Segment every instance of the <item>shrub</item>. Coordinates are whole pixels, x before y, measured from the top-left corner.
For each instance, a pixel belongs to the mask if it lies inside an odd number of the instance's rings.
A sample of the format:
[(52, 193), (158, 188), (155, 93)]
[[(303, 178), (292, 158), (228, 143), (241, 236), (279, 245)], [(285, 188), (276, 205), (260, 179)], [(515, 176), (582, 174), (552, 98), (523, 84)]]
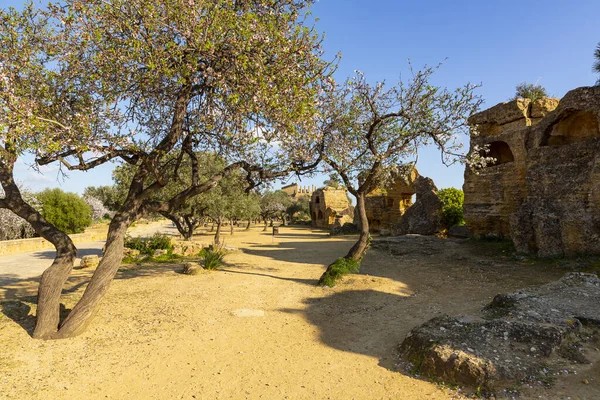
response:
[(92, 223), (92, 209), (83, 199), (76, 194), (72, 193), (67, 193), (57, 188), (55, 189), (47, 189), (37, 194), (41, 207), (41, 212), (45, 219), (62, 231), (68, 234), (76, 233), (80, 233)]
[(125, 247), (132, 249), (138, 250), (142, 254), (153, 256), (155, 251), (159, 249), (167, 250), (168, 254), (172, 254), (173, 246), (170, 237), (165, 234), (163, 234), (156, 232), (152, 237), (148, 238), (135, 237), (127, 236), (124, 243)]
[(91, 196), (84, 195), (83, 200), (89, 205), (92, 210), (92, 221), (98, 221), (110, 215), (110, 212), (99, 199)]
[(443, 216), (442, 219), (442, 223), (448, 228), (457, 225), (464, 225), (464, 215), (463, 211), (464, 195), (463, 191), (455, 188), (447, 188), (439, 191), (438, 195), (443, 204), (442, 211)]
[(358, 273), (360, 268), (360, 262), (355, 260), (343, 258), (338, 258), (334, 263), (329, 266), (327, 270), (322, 276), (319, 281), (319, 285), (323, 286), (334, 287), (338, 279), (344, 275), (352, 273)]
[(524, 82), (516, 86), (516, 96), (512, 99), (524, 98), (529, 99), (533, 102), (543, 97), (548, 97), (547, 90), (542, 86), (538, 84), (533, 84)]
[(203, 265), (205, 269), (210, 270), (215, 270), (223, 264), (224, 256), (224, 252), (220, 250), (210, 249), (204, 249), (200, 254), (200, 256), (203, 261)]

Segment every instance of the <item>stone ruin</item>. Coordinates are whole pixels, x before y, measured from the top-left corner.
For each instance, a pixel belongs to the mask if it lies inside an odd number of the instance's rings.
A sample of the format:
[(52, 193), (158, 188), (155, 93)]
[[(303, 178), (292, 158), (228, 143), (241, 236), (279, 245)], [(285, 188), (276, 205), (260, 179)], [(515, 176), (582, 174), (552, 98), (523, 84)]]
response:
[(468, 123), (472, 126), (471, 147), (487, 145), (489, 149), (486, 156), (496, 159), (492, 164), (477, 170), (466, 169), (463, 189), (465, 194), (464, 211), (467, 225), (476, 237), (512, 238), (517, 251), (543, 257), (571, 255), (581, 253), (600, 254), (600, 87), (583, 87), (568, 92), (563, 99), (543, 98), (533, 102), (525, 98), (499, 104), (470, 118)]
[(282, 187), (281, 190), (288, 194), (293, 200), (297, 200), (301, 197), (308, 197), (312, 196), (312, 194), (316, 189), (315, 185), (309, 186), (301, 186), (296, 183), (294, 183)]
[(400, 169), (399, 173), (385, 189), (376, 189), (367, 194), (365, 200), (365, 208), (371, 232), (390, 232), (400, 219), (407, 209), (411, 207), (413, 203), (412, 197), (416, 194), (414, 183), (419, 174), (416, 168), (411, 165), (403, 169)]
[(329, 229), (335, 225), (342, 226), (346, 223), (353, 223), (354, 207), (352, 206), (345, 189), (338, 189), (331, 187), (326, 187), (321, 189), (316, 189), (312, 194), (310, 204), (310, 210), (312, 221), (312, 225), (315, 227)]
[[(443, 229), (442, 220), (442, 203), (437, 194), (438, 190), (432, 179), (421, 176), (413, 165), (408, 165), (401, 169), (391, 184), (384, 189), (377, 189), (367, 194), (365, 205), (369, 226), (371, 232), (378, 232), (383, 235), (390, 234), (395, 236), (409, 234), (415, 234), (430, 235), (438, 233)], [(413, 204), (413, 195), (416, 199)]]

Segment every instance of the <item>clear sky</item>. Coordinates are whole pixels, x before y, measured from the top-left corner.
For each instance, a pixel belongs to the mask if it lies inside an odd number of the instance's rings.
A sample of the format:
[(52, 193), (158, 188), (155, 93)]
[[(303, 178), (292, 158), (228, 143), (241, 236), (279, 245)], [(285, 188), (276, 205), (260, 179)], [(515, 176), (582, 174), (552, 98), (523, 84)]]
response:
[[(520, 0), (427, 0), (413, 1), (391, 0), (320, 0), (312, 8), (313, 16), (318, 19), (317, 28), (326, 34), (324, 46), (329, 58), (341, 51), (342, 58), (337, 74), (338, 80), (348, 76), (355, 70), (362, 70), (370, 81), (385, 80), (391, 84), (407, 71), (407, 61), (409, 57), (416, 68), (448, 59), (434, 77), (434, 84), (455, 88), (467, 82), (483, 84), (479, 92), (485, 101), (484, 108), (490, 107), (511, 97), (517, 84), (524, 81), (542, 84), (554, 97), (561, 97), (568, 91), (576, 87), (593, 85), (598, 77), (592, 73), (593, 52), (600, 39), (600, 0)], [(17, 166), (17, 178), (35, 191), (50, 186), (59, 186), (68, 191), (82, 192), (85, 186), (111, 184), (111, 164), (87, 173), (71, 173), (68, 180), (57, 182), (57, 167), (46, 168), (43, 175), (34, 172), (23, 162)], [(425, 149), (419, 156), (418, 168), (421, 174), (433, 178), (438, 187), (462, 187), (464, 166), (443, 167), (438, 152)], [(312, 179), (304, 179), (301, 184), (321, 185), (324, 177), (318, 176)], [(11, 0), (0, 0), (0, 7), (20, 6), (23, 2)]]

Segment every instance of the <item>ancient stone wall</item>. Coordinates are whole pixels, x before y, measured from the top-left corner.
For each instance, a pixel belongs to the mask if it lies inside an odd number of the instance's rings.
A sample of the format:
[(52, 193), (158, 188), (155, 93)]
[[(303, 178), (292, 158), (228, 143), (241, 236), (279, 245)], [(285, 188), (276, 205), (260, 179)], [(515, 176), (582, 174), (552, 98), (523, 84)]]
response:
[(349, 201), (346, 189), (336, 189), (329, 187), (324, 188), (315, 190), (312, 194), (310, 205), (310, 209), (313, 226), (328, 229), (332, 227), (338, 218), (338, 224), (342, 224), (353, 221), (354, 208)]
[(291, 198), (296, 200), (301, 197), (308, 197), (312, 196), (312, 194), (316, 189), (315, 185), (311, 185), (301, 186), (296, 183), (288, 185), (282, 187), (281, 190), (288, 194)]
[(488, 144), (490, 148), (488, 156), (496, 158), (496, 162), (475, 172), (467, 168), (463, 190), (465, 194), (465, 221), (476, 237), (489, 236), (512, 238), (518, 251), (543, 256), (559, 256), (580, 253), (600, 253), (600, 87), (574, 89), (561, 100), (545, 98), (532, 103), (523, 99), (497, 105), (470, 118), (469, 122), (472, 127), (471, 146)]
[(393, 182), (384, 189), (377, 189), (367, 194), (365, 201), (365, 207), (370, 229), (371, 232), (390, 231), (399, 221), (401, 217), (412, 204), (412, 199), (415, 192), (414, 181), (419, 175), (417, 169), (411, 166), (400, 172)]

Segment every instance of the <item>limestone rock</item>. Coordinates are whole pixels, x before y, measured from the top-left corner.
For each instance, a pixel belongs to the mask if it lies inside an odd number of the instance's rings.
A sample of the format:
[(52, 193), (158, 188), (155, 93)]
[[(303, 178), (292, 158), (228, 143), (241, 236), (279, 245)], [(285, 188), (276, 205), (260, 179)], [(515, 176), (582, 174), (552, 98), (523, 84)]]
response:
[(399, 166), (391, 182), (384, 188), (379, 188), (372, 191), (367, 194), (365, 200), (365, 209), (371, 232), (379, 232), (384, 235), (386, 231), (388, 232), (399, 222), (401, 217), (412, 204), (412, 198), (415, 193), (415, 188), (414, 183), (419, 174), (416, 168), (411, 164), (409, 165)]
[(204, 243), (192, 241), (183, 241), (174, 243), (173, 248), (173, 254), (184, 256), (190, 256), (198, 254), (204, 247), (208, 247)]
[(420, 176), (414, 181), (416, 196), (416, 201), (404, 214), (395, 228), (393, 235), (399, 235), (412, 234), (431, 235), (440, 232), (442, 228), (442, 203), (437, 194), (437, 188), (430, 178)]
[[(532, 289), (524, 290), (509, 294), (497, 295), (485, 311), (486, 319), (474, 316), (462, 317), (437, 317), (412, 330), (399, 347), (402, 358), (418, 368), (421, 373), (448, 382), (458, 383), (490, 393), (527, 381), (534, 383), (545, 380), (547, 369), (552, 369), (552, 362), (561, 365), (568, 361), (587, 362), (585, 355), (586, 343), (591, 349), (598, 332), (596, 327), (600, 325), (600, 309), (596, 306), (600, 300), (600, 279), (593, 274), (570, 273), (558, 281)], [(582, 340), (586, 337), (590, 337), (589, 343)]]
[(504, 103), (501, 103), (484, 111), (477, 113), (470, 117), (468, 121), (470, 125), (480, 125), (487, 124), (504, 125), (515, 121), (527, 119), (529, 115), (529, 108), (531, 101), (528, 99), (521, 99), (523, 98)]
[(154, 251), (153, 257), (158, 257), (166, 255), (169, 252), (166, 250), (162, 249), (158, 249)]
[(183, 274), (192, 275), (196, 275), (203, 271), (203, 267), (198, 263), (194, 262), (188, 262), (186, 263), (185, 263), (183, 268), (182, 271)]
[(347, 222), (352, 222), (354, 218), (354, 208), (351, 204), (345, 189), (338, 189), (331, 187), (315, 190), (312, 194), (310, 204), (310, 210), (312, 221), (312, 225), (316, 227), (329, 229), (333, 227), (334, 223), (339, 219), (338, 223), (342, 226)]
[(81, 258), (80, 265), (81, 268), (93, 268), (97, 267), (100, 261), (100, 258), (96, 255), (86, 255)]
[(531, 107), (531, 118), (542, 118), (549, 114), (552, 111), (556, 109), (558, 105), (560, 100), (555, 98), (544, 97), (544, 98), (539, 99), (534, 102)]
[(138, 258), (140, 255), (140, 251), (136, 249), (124, 248), (123, 253), (123, 257), (124, 259), (129, 257), (130, 258)]
[(471, 147), (486, 145), (490, 147), (489, 155), (499, 161), (475, 172), (466, 169), (463, 189), (465, 194), (464, 210), (466, 224), (476, 237), (486, 237), (511, 238), (519, 252), (542, 257), (582, 254), (600, 254), (600, 87), (583, 87), (568, 92), (560, 102), (556, 99), (542, 98), (531, 105), (529, 113), (522, 118), (536, 118), (537, 124), (516, 129), (511, 124), (515, 121), (498, 125), (500, 121), (509, 121), (498, 116), (500, 109), (510, 103), (500, 105), (473, 116), (469, 122), (487, 127), (490, 123), (496, 126), (485, 135), (471, 134)]
[(465, 239), (471, 238), (473, 236), (472, 232), (465, 226), (455, 225), (448, 229), (448, 235), (449, 237)]

